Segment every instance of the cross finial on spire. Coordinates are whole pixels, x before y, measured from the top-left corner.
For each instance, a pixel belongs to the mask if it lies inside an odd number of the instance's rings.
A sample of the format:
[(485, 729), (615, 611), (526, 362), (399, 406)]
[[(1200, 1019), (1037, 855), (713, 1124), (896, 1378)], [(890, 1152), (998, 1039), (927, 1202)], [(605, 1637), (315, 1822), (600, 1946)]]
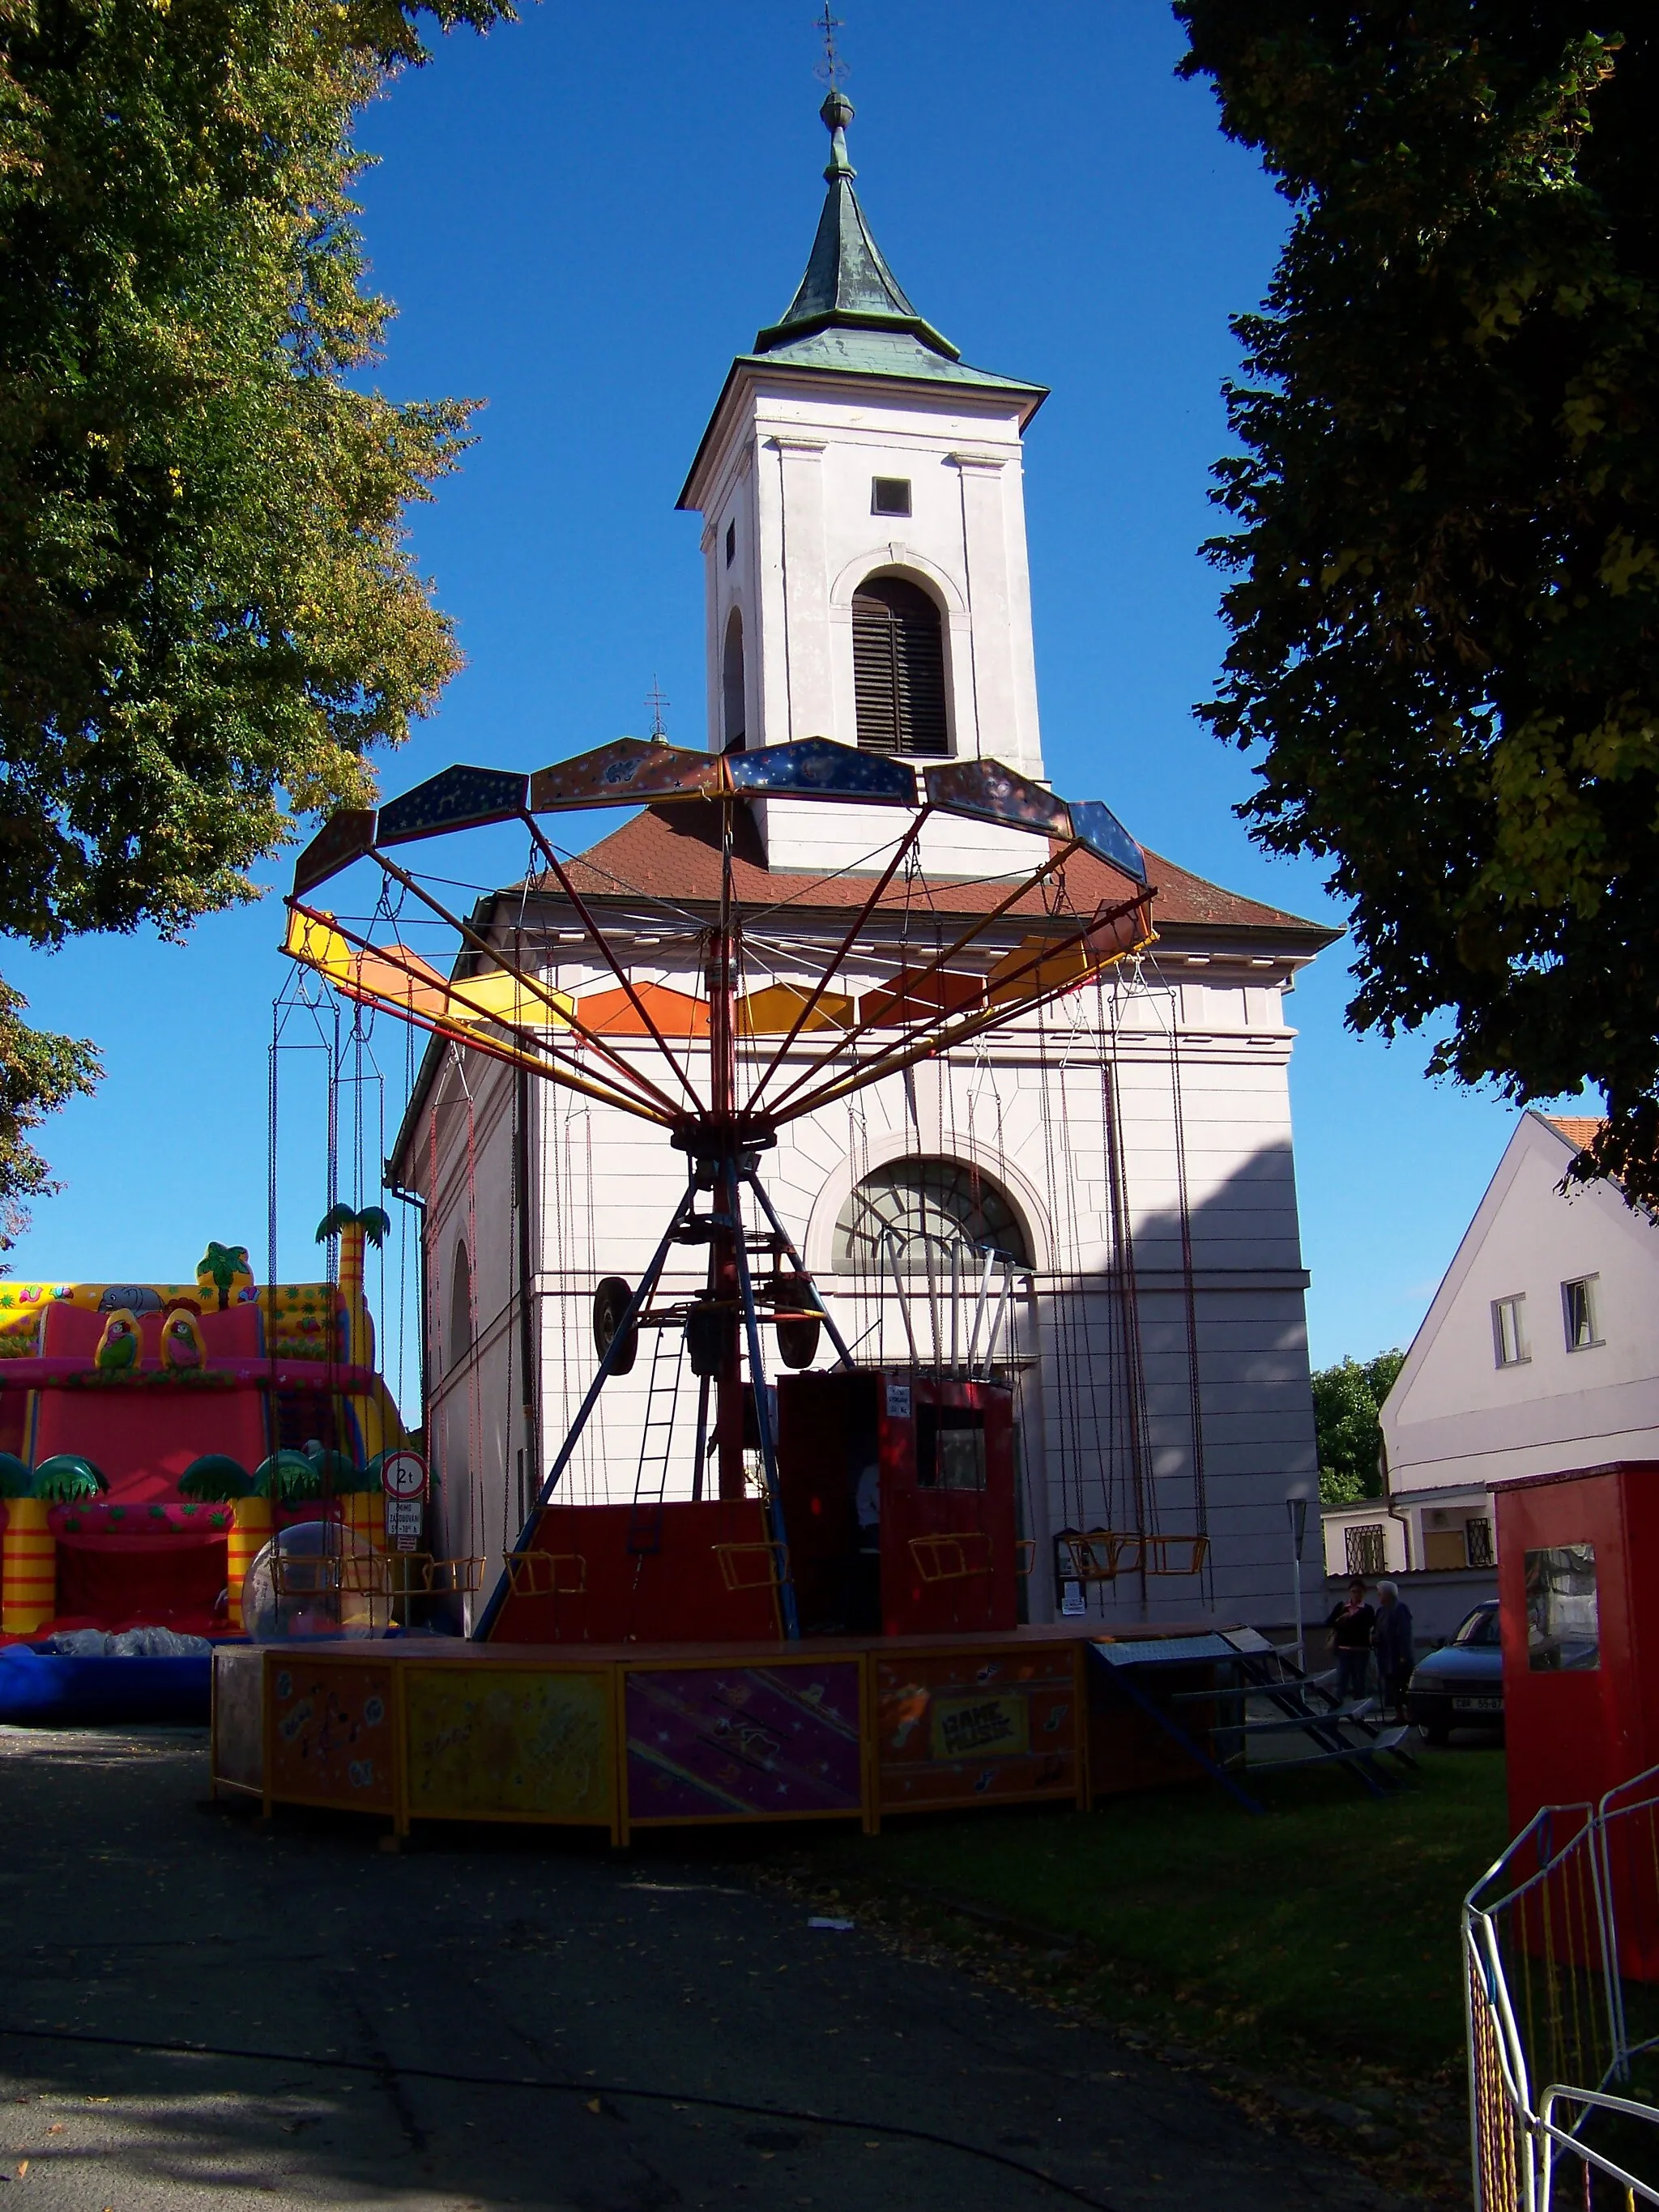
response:
[(829, 86), (832, 92), (837, 88), (841, 76), (846, 73), (845, 65), (836, 47), (835, 34), (838, 29), (844, 27), (842, 20), (833, 16), (830, 0), (825, 0), (821, 15), (815, 19), (816, 25), (823, 33), (825, 58), (816, 72)]
[(830, 88), (820, 110), (821, 118), (831, 133), (831, 157), (824, 173), (827, 181), (844, 178), (850, 180), (856, 174), (848, 159), (844, 131), (854, 118), (854, 107), (841, 87), (840, 79), (847, 74), (847, 68), (836, 46), (835, 33), (843, 25), (831, 12), (831, 0), (824, 0), (822, 15), (816, 20), (823, 35), (825, 58), (815, 72)]
[(662, 709), (672, 702), (661, 693), (657, 675), (653, 671), (653, 684), (644, 702), (651, 709), (653, 717), (651, 738), (653, 742), (666, 742), (667, 735), (662, 717)]

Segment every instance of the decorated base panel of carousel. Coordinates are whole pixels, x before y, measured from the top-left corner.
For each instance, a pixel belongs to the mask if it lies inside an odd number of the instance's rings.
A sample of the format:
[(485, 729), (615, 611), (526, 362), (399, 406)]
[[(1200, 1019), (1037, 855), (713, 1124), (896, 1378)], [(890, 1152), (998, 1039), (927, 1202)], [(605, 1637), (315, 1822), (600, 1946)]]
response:
[(1149, 1760), (1136, 1717), (1113, 1705), (1106, 1671), (1088, 1666), (1091, 1631), (1073, 1623), (958, 1637), (839, 1638), (731, 1645), (643, 1644), (530, 1647), (423, 1638), (224, 1647), (214, 1656), (213, 1788), (220, 1796), (374, 1814), (402, 1835), (417, 1820), (510, 1821), (601, 1828), (619, 1845), (641, 1827), (830, 1819), (857, 1822), (869, 1833), (893, 1814), (1047, 1801), (1086, 1806), (1097, 1795), (1194, 1778), (1181, 1759)]

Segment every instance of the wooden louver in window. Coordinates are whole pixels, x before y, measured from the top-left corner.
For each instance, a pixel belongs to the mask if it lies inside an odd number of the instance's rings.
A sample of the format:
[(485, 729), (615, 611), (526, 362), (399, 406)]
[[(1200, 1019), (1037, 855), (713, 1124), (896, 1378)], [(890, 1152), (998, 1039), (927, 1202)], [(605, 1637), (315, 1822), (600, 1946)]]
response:
[(861, 749), (877, 752), (942, 756), (949, 753), (941, 619), (933, 602), (918, 587), (898, 578), (881, 577), (869, 580), (854, 596), (852, 610), (858, 744)]

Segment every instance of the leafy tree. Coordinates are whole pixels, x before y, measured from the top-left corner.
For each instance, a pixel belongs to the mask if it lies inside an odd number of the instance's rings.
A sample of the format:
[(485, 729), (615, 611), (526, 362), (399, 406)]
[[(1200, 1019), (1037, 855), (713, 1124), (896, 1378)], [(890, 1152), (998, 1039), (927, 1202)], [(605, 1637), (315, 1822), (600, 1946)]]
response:
[(1360, 1364), (1351, 1358), (1311, 1374), (1320, 1475), (1320, 1497), (1324, 1504), (1342, 1504), (1382, 1495), (1380, 1409), (1404, 1363), (1405, 1352), (1394, 1348)]
[(1191, 44), (1182, 70), (1212, 80), (1227, 135), (1258, 149), (1296, 213), (1262, 311), (1237, 318), (1247, 379), (1227, 388), (1239, 452), (1218, 465), (1217, 499), (1236, 526), (1206, 550), (1232, 580), (1223, 601), (1232, 637), (1217, 697), (1199, 711), (1219, 735), (1255, 752), (1259, 788), (1243, 810), (1263, 846), (1328, 859), (1332, 889), (1352, 901), (1358, 957), (1351, 1023), (1389, 1036), (1451, 1012), (1431, 1065), (1526, 1101), (1599, 1086), (1608, 1103), (1606, 1129), (1570, 1173), (1621, 1176), (1630, 1200), (1659, 1200), (1659, 27), (1650, 10), (1540, 0), (1175, 0)]
[(10, 1249), (27, 1222), (27, 1200), (56, 1190), (46, 1165), (25, 1133), (71, 1096), (91, 1091), (102, 1069), (89, 1044), (31, 1028), (20, 1018), (27, 1005), (21, 994), (0, 981), (0, 1254)]
[[(429, 710), (459, 660), (451, 624), (434, 608), (404, 539), (404, 511), (457, 462), (471, 407), (452, 400), (396, 405), (364, 386), (392, 311), (368, 289), (351, 189), (364, 163), (351, 143), (355, 116), (403, 67), (426, 60), (418, 20), (483, 27), (513, 12), (503, 0), (0, 0), (0, 933), (50, 947), (74, 932), (130, 930), (146, 920), (178, 936), (196, 915), (254, 896), (246, 871), (285, 839), (296, 817), (366, 799), (373, 787), (365, 757)], [(26, 1127), (98, 1072), (87, 1048), (27, 1030), (11, 995), (0, 1030), (0, 1058), (14, 1127)], [(0, 1118), (0, 1206), (47, 1188), (42, 1166)]]

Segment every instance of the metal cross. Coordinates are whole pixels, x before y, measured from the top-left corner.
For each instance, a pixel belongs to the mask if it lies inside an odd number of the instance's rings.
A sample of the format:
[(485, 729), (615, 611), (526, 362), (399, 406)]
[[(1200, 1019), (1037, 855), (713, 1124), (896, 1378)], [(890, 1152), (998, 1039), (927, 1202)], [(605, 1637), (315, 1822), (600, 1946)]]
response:
[(842, 20), (833, 16), (830, 0), (824, 0), (822, 14), (814, 19), (816, 27), (823, 33), (825, 58), (814, 73), (834, 90), (837, 86), (841, 76), (846, 74), (846, 66), (837, 49), (835, 33), (844, 26)]
[(672, 702), (661, 693), (657, 676), (653, 671), (653, 685), (643, 702), (651, 708), (653, 719), (651, 734), (653, 739), (665, 739), (667, 735), (662, 717), (662, 710)]

